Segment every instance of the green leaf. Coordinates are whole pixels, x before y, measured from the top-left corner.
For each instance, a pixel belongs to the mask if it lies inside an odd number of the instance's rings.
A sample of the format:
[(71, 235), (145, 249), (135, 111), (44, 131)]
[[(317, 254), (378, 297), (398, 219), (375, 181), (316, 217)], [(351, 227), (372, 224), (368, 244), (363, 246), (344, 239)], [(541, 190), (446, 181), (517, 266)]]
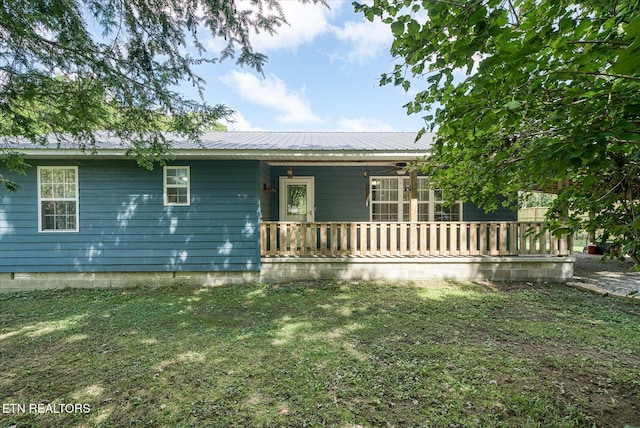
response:
[(8, 170), (22, 175), (26, 175), (26, 169), (32, 167), (23, 159), (23, 154), (19, 153), (12, 152), (5, 155), (6, 156), (2, 161), (5, 165)]
[(513, 100), (503, 104), (505, 105), (502, 106), (511, 111), (520, 110), (522, 107), (522, 103), (519, 101)]
[(394, 37), (400, 37), (404, 32), (405, 27), (404, 22), (400, 21), (394, 21), (391, 25), (391, 30)]
[(474, 12), (470, 15), (469, 20), (469, 25), (472, 26), (476, 24), (485, 18), (487, 10), (484, 6), (481, 6)]
[(640, 36), (640, 14), (639, 14), (626, 25), (625, 30), (628, 36), (631, 37), (636, 37)]
[(13, 192), (17, 192), (21, 187), (21, 185), (11, 180), (5, 179), (1, 174), (0, 177), (0, 186), (4, 186), (8, 191)]
[(419, 33), (420, 29), (420, 25), (417, 21), (412, 19), (408, 24), (407, 29), (409, 34), (413, 36), (417, 35)]
[(620, 53), (618, 57), (611, 67), (612, 71), (620, 74), (637, 75), (640, 71), (640, 37), (634, 43)]

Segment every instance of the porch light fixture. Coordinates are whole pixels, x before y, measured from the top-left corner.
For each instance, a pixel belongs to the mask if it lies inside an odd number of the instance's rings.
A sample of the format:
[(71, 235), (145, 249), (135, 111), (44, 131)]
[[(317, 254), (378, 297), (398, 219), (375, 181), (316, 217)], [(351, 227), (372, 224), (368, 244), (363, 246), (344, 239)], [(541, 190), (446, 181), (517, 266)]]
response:
[(292, 167), (288, 167), (287, 170), (287, 176), (288, 178), (292, 178), (293, 176), (293, 169)]

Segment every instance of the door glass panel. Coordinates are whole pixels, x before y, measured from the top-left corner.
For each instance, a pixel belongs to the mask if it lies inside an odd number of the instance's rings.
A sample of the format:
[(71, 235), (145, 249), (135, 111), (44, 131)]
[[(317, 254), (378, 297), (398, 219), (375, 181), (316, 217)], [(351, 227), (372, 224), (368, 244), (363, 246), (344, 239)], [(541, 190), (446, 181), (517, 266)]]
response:
[[(411, 192), (411, 179), (406, 177), (372, 177), (370, 183), (371, 221), (409, 221)], [(417, 203), (418, 215), (417, 220), (421, 222), (436, 221), (462, 221), (462, 205), (459, 201), (446, 205), (442, 189), (431, 189), (427, 178), (417, 177)]]
[(418, 182), (418, 199), (421, 201), (429, 201), (429, 188), (427, 185), (427, 180), (425, 179), (419, 179)]
[(435, 204), (435, 214), (434, 212), (435, 221), (460, 221), (460, 204), (455, 203), (451, 205)]
[(410, 179), (405, 177), (402, 181), (403, 201), (408, 201), (410, 200), (411, 190)]
[(303, 184), (292, 184), (287, 186), (287, 219), (297, 221), (307, 221), (307, 186)]
[(372, 206), (372, 221), (398, 221), (398, 205), (396, 204), (379, 203)]
[(398, 180), (394, 178), (393, 179), (383, 178), (377, 178), (372, 181), (372, 201), (398, 201)]
[(424, 222), (428, 222), (429, 220), (429, 204), (427, 203), (420, 203), (418, 206), (418, 221)]

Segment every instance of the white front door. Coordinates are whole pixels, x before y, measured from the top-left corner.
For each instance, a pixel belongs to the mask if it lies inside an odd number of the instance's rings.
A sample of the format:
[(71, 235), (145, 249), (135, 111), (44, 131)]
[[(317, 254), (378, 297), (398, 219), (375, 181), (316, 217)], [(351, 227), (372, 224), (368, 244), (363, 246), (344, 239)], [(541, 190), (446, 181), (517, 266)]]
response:
[(314, 199), (314, 177), (280, 177), (279, 182), (279, 203), (280, 221), (310, 222), (314, 221), (315, 204)]

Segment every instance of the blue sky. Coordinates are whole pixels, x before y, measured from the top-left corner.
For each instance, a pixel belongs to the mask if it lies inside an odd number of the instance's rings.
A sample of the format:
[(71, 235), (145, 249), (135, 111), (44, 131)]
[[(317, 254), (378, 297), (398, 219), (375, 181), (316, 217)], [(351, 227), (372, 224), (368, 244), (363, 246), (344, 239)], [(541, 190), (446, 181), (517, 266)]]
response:
[[(381, 73), (392, 71), (395, 63), (389, 52), (392, 41), (390, 27), (379, 22), (369, 22), (360, 14), (355, 13), (350, 1), (329, 0), (330, 9), (320, 5), (303, 5), (294, 0), (280, 0), (290, 25), (279, 28), (278, 35), (257, 34), (252, 38), (254, 49), (267, 55), (269, 59), (262, 75), (249, 68), (241, 68), (231, 60), (199, 67), (196, 72), (206, 80), (205, 101), (209, 104), (224, 103), (237, 112), (232, 123), (227, 124), (229, 130), (248, 131), (417, 131), (425, 124), (419, 115), (408, 116), (402, 106), (412, 99), (414, 94), (406, 93), (399, 87), (389, 86), (380, 87), (378, 81)], [(216, 54), (224, 45), (224, 41), (209, 39), (203, 41), (210, 53)]]

